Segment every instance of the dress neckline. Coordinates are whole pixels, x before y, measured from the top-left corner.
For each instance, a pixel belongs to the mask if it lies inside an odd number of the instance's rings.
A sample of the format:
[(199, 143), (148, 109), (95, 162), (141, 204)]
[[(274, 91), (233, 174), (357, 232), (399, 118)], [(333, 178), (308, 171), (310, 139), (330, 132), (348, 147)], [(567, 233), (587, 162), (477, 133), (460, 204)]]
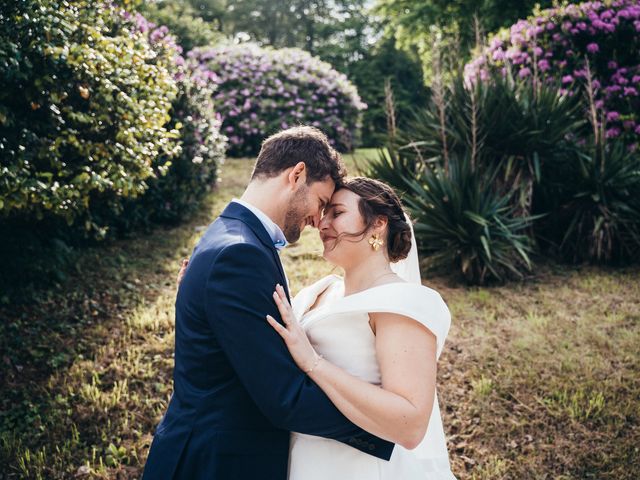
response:
[[(312, 309), (308, 309), (307, 311), (302, 314), (303, 316), (316, 314), (318, 312), (330, 307), (334, 307), (337, 303), (377, 289), (383, 287), (394, 285), (414, 285), (409, 282), (403, 281), (398, 282), (391, 282), (375, 286), (347, 295), (343, 295), (337, 298), (332, 302), (326, 301)], [(344, 284), (344, 279), (340, 276), (335, 274), (331, 274), (331, 275)], [(330, 283), (321, 293), (326, 292), (331, 285)]]
[(340, 298), (346, 299), (360, 294), (365, 293), (378, 288), (393, 285), (410, 285), (410, 282), (402, 281), (400, 282), (391, 282), (371, 287), (368, 288), (348, 295), (344, 295)]

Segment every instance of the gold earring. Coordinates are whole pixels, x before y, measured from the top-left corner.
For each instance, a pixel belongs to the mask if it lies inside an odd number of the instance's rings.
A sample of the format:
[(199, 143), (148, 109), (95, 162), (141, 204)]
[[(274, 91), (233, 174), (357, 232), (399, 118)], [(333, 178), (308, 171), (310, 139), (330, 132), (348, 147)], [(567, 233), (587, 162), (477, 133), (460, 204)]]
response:
[(378, 251), (379, 248), (384, 245), (384, 240), (380, 239), (378, 234), (373, 234), (369, 241), (369, 243), (373, 249), (374, 251)]

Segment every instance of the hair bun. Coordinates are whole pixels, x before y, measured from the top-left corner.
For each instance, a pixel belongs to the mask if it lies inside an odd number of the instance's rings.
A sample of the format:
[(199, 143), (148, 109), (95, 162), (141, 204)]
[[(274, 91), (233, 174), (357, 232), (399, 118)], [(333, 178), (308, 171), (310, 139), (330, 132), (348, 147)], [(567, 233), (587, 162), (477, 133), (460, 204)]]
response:
[(412, 241), (411, 227), (404, 218), (403, 218), (389, 224), (389, 245), (388, 252), (390, 261), (395, 262), (406, 259), (411, 249)]

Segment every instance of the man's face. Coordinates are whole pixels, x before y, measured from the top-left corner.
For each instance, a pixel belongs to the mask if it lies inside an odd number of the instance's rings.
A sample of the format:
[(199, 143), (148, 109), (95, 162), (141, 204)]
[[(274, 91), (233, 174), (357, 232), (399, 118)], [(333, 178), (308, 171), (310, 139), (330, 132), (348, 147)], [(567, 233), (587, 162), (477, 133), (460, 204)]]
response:
[(293, 194), (285, 218), (283, 232), (288, 242), (293, 243), (299, 239), (302, 231), (306, 226), (310, 225), (316, 228), (318, 227), (323, 210), (328, 203), (335, 189), (335, 183), (330, 177), (325, 180), (314, 182), (309, 185), (305, 184), (301, 185)]

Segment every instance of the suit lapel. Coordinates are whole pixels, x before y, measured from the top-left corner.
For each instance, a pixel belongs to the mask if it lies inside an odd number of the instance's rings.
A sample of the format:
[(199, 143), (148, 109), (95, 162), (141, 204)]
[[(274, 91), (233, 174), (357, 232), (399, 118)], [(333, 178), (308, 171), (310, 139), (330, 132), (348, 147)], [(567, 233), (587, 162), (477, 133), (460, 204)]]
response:
[(274, 245), (272, 240), (261, 221), (248, 209), (239, 203), (231, 202), (220, 215), (222, 217), (235, 219), (241, 221), (251, 228), (251, 229), (263, 245), (272, 253), (275, 262), (283, 280), (282, 284), (285, 290), (287, 297), (290, 301), (290, 295), (283, 267), (277, 250)]
[(284, 270), (278, 253), (276, 248), (272, 246), (271, 250), (275, 261), (283, 280), (282, 284), (288, 299), (289, 299), (289, 303), (291, 301), (287, 282), (287, 278), (284, 272)]

